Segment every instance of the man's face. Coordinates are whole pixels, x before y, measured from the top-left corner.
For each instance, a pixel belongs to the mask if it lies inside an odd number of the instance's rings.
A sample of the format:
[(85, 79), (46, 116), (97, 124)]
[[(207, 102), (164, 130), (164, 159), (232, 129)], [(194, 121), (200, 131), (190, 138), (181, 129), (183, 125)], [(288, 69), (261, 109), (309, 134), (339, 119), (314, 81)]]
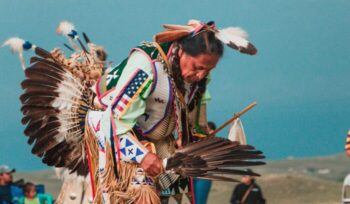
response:
[(252, 182), (252, 177), (250, 176), (246, 176), (248, 175), (242, 177), (242, 183), (244, 183), (246, 185), (250, 185)]
[(0, 174), (1, 180), (6, 184), (8, 184), (12, 182), (13, 178), (12, 173), (10, 172), (6, 172), (8, 173), (4, 173)]
[(201, 80), (207, 76), (211, 70), (215, 67), (218, 62), (220, 57), (218, 55), (212, 54), (201, 54), (197, 56), (194, 57), (187, 54), (181, 49), (180, 48), (179, 54), (180, 64), (180, 68), (182, 77), (186, 82), (191, 83), (197, 82)]

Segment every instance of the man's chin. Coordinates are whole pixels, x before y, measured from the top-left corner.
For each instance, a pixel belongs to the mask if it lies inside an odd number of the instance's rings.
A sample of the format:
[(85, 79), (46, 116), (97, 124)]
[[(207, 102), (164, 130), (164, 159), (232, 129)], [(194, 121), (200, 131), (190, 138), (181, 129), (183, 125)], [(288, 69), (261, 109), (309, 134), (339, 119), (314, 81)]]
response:
[(191, 78), (185, 78), (184, 81), (188, 83), (194, 83), (198, 80)]

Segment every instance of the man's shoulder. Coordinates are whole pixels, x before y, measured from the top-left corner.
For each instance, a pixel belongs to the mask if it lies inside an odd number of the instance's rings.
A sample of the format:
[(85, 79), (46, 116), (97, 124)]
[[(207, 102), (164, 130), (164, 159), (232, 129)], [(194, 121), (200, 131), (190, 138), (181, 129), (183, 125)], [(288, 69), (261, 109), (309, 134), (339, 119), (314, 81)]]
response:
[(238, 190), (242, 191), (243, 190), (247, 188), (247, 186), (245, 184), (241, 183), (240, 183), (236, 185), (235, 189)]
[(5, 191), (3, 190), (11, 189), (11, 184), (6, 184), (8, 185), (0, 185), (0, 191)]

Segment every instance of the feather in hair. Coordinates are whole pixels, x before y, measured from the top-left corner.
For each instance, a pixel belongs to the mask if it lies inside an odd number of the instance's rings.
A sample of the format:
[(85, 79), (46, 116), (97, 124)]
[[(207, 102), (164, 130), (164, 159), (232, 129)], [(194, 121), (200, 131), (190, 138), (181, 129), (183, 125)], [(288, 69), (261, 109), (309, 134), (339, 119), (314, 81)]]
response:
[(242, 53), (253, 55), (257, 53), (257, 50), (254, 45), (251, 44), (247, 39), (248, 35), (247, 34), (243, 29), (236, 27), (230, 27), (222, 29), (221, 29), (216, 32), (216, 37), (224, 43), (230, 47), (237, 50)]
[(161, 32), (155, 35), (153, 40), (159, 43), (170, 42), (179, 39), (188, 35), (189, 35), (190, 31), (186, 30), (168, 30)]
[(190, 32), (194, 31), (194, 27), (185, 25), (180, 25), (168, 24), (164, 24), (163, 27), (169, 30), (185, 30)]

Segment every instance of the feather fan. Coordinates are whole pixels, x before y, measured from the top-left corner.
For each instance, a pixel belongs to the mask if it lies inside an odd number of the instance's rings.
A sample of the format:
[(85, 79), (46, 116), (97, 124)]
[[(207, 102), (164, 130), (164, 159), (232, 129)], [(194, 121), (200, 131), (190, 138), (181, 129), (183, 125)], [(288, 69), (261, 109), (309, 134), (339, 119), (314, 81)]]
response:
[(175, 172), (185, 176), (199, 177), (208, 179), (230, 181), (236, 181), (228, 177), (222, 175), (222, 174), (231, 175), (246, 175), (259, 176), (259, 174), (253, 172), (233, 168), (239, 167), (261, 165), (266, 163), (257, 160), (265, 158), (261, 151), (257, 151), (253, 146), (247, 145), (241, 145), (238, 143), (225, 139), (216, 137), (213, 137), (205, 139), (189, 144), (181, 149), (176, 150), (174, 154), (169, 158), (165, 159), (165, 170)]

